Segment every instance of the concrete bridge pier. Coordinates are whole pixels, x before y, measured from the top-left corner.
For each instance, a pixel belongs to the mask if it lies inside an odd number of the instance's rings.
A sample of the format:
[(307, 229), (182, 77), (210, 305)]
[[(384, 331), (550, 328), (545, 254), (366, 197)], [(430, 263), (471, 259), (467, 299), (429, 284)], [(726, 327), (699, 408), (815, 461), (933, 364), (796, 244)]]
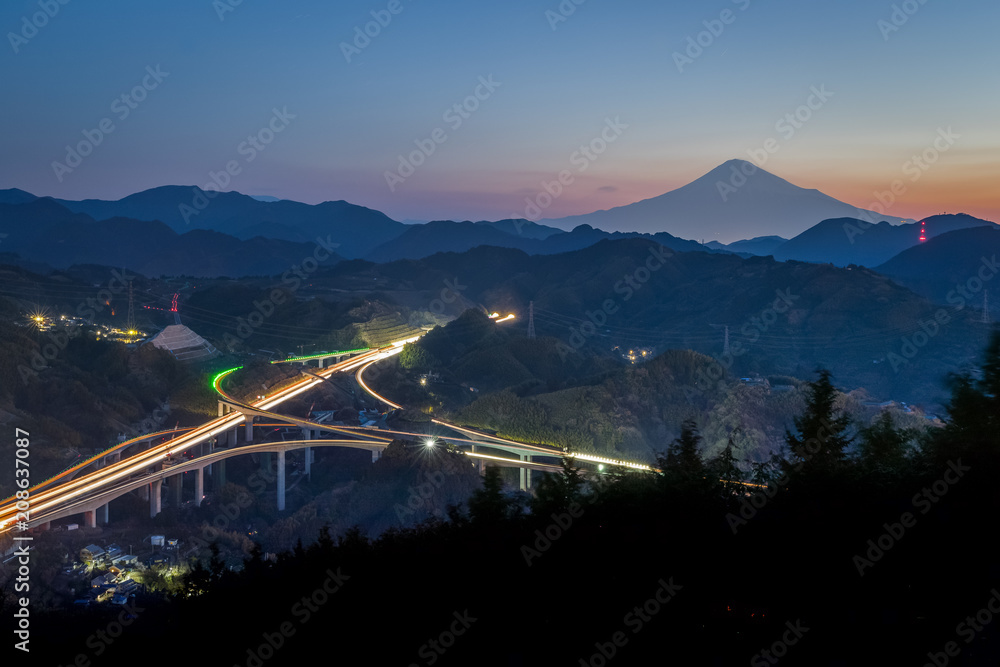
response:
[(253, 431), (254, 415), (245, 415), (245, 436), (244, 440), (247, 444), (253, 442)]
[[(311, 479), (312, 447), (308, 447), (304, 449), (305, 454), (304, 473)], [(312, 440), (312, 429), (304, 428), (301, 431), (301, 440)]]
[[(520, 490), (525, 491), (530, 490), (531, 486), (531, 469), (519, 468), (520, 474)], [(531, 462), (531, 455), (519, 455), (521, 461)]]
[(378, 461), (381, 457), (381, 451), (379, 450), (372, 450), (372, 462), (373, 464)]
[(194, 501), (196, 507), (200, 507), (204, 496), (204, 468), (199, 468), (195, 470), (195, 496)]
[(96, 510), (91, 510), (84, 513), (84, 518), (86, 527), (91, 528), (96, 528)]
[(161, 511), (161, 496), (162, 480), (158, 479), (152, 482), (152, 487), (150, 493), (150, 517), (155, 518)]
[(220, 460), (217, 464), (217, 468), (213, 480), (214, 483), (213, 488), (216, 492), (226, 484), (226, 460)]
[[(485, 459), (473, 459), (474, 463), (477, 467), (478, 471), (481, 476), (485, 475), (486, 464), (485, 463)], [(477, 447), (474, 443), (471, 446), (471, 453), (477, 453)]]
[(280, 450), (277, 454), (277, 469), (276, 473), (277, 481), (277, 509), (282, 512), (285, 508), (285, 452)]
[(171, 490), (171, 499), (173, 507), (178, 508), (181, 506), (183, 491), (183, 473), (181, 473), (170, 477), (169, 487)]
[(150, 488), (149, 484), (148, 484), (140, 488), (140, 496), (143, 500), (148, 502), (150, 499)]
[(97, 520), (103, 525), (109, 524), (109, 503), (105, 503), (104, 505), (97, 509)]

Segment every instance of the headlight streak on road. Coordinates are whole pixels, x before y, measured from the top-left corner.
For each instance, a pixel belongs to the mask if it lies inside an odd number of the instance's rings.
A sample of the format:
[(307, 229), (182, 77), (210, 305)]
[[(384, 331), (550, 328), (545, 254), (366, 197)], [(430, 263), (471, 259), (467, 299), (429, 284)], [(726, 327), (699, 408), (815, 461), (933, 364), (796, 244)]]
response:
[(643, 464), (597, 456), (577, 453), (567, 452), (566, 456), (582, 460), (591, 462), (608, 464), (640, 470), (649, 471), (653, 470), (651, 466)]
[[(239, 426), (247, 417), (236, 408), (235, 412), (215, 419), (169, 442), (39, 494), (32, 512), (45, 510), (77, 500), (63, 509), (72, 509), (77, 506), (92, 503), (95, 498), (82, 498), (89, 492), (146, 469), (172, 455), (189, 449), (212, 437)], [(364, 382), (363, 373), (371, 365), (401, 352), (404, 345), (419, 340), (420, 336), (414, 336), (382, 349), (368, 351), (318, 371), (313, 377), (304, 379), (247, 406), (263, 412), (320, 384), (334, 373), (356, 370), (355, 377), (362, 389), (375, 398), (396, 409), (404, 407), (377, 394)], [(557, 457), (570, 456), (580, 460), (603, 463), (647, 471), (653, 470), (649, 465), (583, 454), (576, 454), (550, 446), (525, 444), (433, 419), (433, 423), (494, 442), (451, 439), (485, 447), (508, 447), (535, 454)], [(240, 368), (233, 368), (216, 375), (210, 384), (220, 395), (233, 403), (239, 404), (221, 389), (222, 380)], [(523, 461), (473, 452), (461, 452), (469, 457), (523, 465)], [(370, 440), (335, 441), (381, 446), (392, 440), (369, 435)], [(300, 420), (317, 428), (358, 436), (351, 430)], [(0, 531), (5, 530), (8, 522), (3, 518), (15, 511), (14, 505), (0, 508)], [(194, 460), (169, 469), (170, 476), (198, 466)], [(427, 435), (378, 429), (382, 433), (402, 434), (419, 438)], [(113, 495), (116, 490), (126, 487), (127, 483), (120, 484), (96, 496)], [(225, 453), (209, 454), (208, 458), (225, 458)], [(277, 419), (285, 419), (281, 414), (270, 414)], [(150, 436), (141, 436), (132, 440), (146, 439)], [(512, 315), (497, 322), (513, 319)], [(159, 473), (161, 480), (165, 473), (162, 469)], [(317, 440), (312, 442), (318, 444), (325, 441)]]
[[(122, 468), (109, 466), (35, 496), (38, 502), (32, 509), (40, 511), (79, 497), (87, 492), (128, 475), (144, 470), (171, 455), (188, 449), (205, 440), (237, 426), (245, 417), (237, 412), (216, 419), (175, 440), (160, 445), (121, 462)], [(259, 401), (253, 407), (273, 407), (322, 381), (318, 380), (305, 380), (278, 392), (275, 396)], [(320, 374), (327, 376), (335, 372), (353, 368), (370, 357), (379, 355), (376, 350), (325, 368)], [(8, 521), (4, 518), (17, 510), (12, 504), (0, 509), (0, 530), (7, 530)], [(238, 369), (232, 369), (213, 378), (213, 387), (225, 376)], [(57, 500), (44, 501), (58, 496)]]
[(270, 361), (270, 364), (274, 364), (291, 363), (310, 360), (320, 358), (365, 352), (369, 351), (371, 348), (363, 348), (359, 349), (329, 353), (320, 353), (313, 355), (309, 355), (297, 357), (292, 357), (287, 359)]
[[(381, 353), (377, 358), (366, 363), (358, 369), (355, 375), (356, 380), (361, 388), (370, 395), (383, 402), (395, 409), (403, 409), (401, 405), (395, 403), (383, 397), (375, 392), (364, 382), (363, 375), (364, 371), (370, 366), (379, 361), (389, 357), (402, 351), (402, 345), (397, 346), (394, 342), (394, 348)], [(409, 340), (409, 342), (416, 341), (419, 337)]]
[[(237, 411), (250, 410), (256, 415), (280, 420), (284, 423), (268, 424), (257, 424), (257, 426), (266, 426), (290, 428), (298, 426), (303, 429), (313, 429), (321, 431), (330, 431), (358, 437), (356, 433), (349, 429), (357, 427), (336, 426), (288, 416), (280, 413), (271, 412), (259, 407), (254, 407), (234, 401)], [(382, 441), (386, 443), (391, 442), (392, 438), (381, 437), (377, 435), (366, 435), (370, 439)], [(380, 433), (390, 432), (379, 429), (370, 429), (369, 432)]]
[(391, 345), (394, 347), (401, 348), (406, 344), (415, 342), (420, 339), (421, 336), (418, 335), (404, 340), (393, 342)]
[[(242, 415), (235, 413), (233, 415), (221, 418), (226, 424), (203, 434), (193, 433), (179, 439), (192, 438), (195, 442), (187, 442), (166, 451), (148, 451), (149, 456), (139, 455), (131, 459), (127, 459), (128, 463), (116, 472), (102, 476), (98, 475), (106, 469), (96, 471), (81, 480), (82, 488), (76, 488), (66, 497), (67, 489), (62, 488), (52, 489), (52, 494), (63, 494), (62, 497), (35, 505), (33, 509), (42, 510), (61, 504), (72, 498), (77, 498), (86, 493), (128, 475), (142, 471), (170, 455), (190, 448), (199, 442), (236, 425), (243, 419)], [(101, 476), (96, 480), (90, 481), (91, 476)], [(204, 425), (199, 431), (208, 428)]]
[[(453, 443), (462, 443), (496, 449), (504, 449), (506, 445), (478, 440), (432, 435), (425, 433), (408, 432), (371, 427), (350, 426), (344, 426), (335, 428), (350, 431), (359, 431), (383, 433), (405, 436), (415, 439), (426, 439), (432, 436), (438, 442)], [(534, 454), (542, 456), (562, 457), (564, 454), (562, 450), (554, 448), (547, 448), (543, 446), (527, 445), (519, 443), (516, 447), (510, 446), (520, 451), (529, 450)]]
[[(66, 493), (83, 485), (94, 478), (107, 475), (108, 467), (93, 471), (80, 478), (67, 482), (61, 486), (53, 488), (35, 495), (37, 501), (43, 501), (54, 496)], [(149, 461), (158, 453), (152, 449), (125, 460), (130, 464), (142, 461)], [(0, 517), (14, 513), (15, 509), (13, 505), (0, 508)], [(163, 443), (157, 448), (164, 448), (175, 441), (171, 440), (170, 443)], [(142, 467), (147, 467), (156, 461), (153, 460), (147, 463), (143, 463)], [(42, 508), (52, 506), (50, 504), (36, 506)], [(202, 426), (194, 430), (196, 431), (206, 427)], [(195, 435), (192, 433), (180, 439)], [(136, 439), (143, 439), (148, 436), (141, 436)], [(7, 523), (0, 522), (0, 528)], [(184, 447), (190, 447), (190, 443)]]
[[(146, 434), (124, 441), (85, 460), (75, 464), (65, 469), (28, 489), (32, 493), (34, 498), (38, 496), (35, 492), (65, 476), (90, 465), (98, 460), (134, 444), (138, 441), (149, 439), (154, 439), (172, 434), (182, 433), (192, 430), (196, 427), (182, 427), (175, 429), (170, 429), (163, 431)], [(16, 498), (12, 496), (0, 500), (0, 506)]]
[[(464, 452), (460, 452), (470, 458), (498, 461), (508, 463), (518, 467), (526, 465), (525, 461), (503, 457), (478, 453), (478, 452)], [(531, 467), (535, 467), (539, 469), (548, 469), (554, 472), (562, 472), (561, 466), (550, 464), (529, 462), (527, 465)]]
[[(468, 434), (489, 439), (523, 451), (530, 451), (538, 454), (554, 456), (568, 456), (587, 461), (602, 463), (646, 471), (653, 471), (653, 468), (645, 464), (583, 454), (578, 454), (543, 445), (531, 445), (514, 441), (465, 428), (433, 418), (430, 422)], [(401, 405), (395, 403), (373, 391), (363, 380), (363, 374), (366, 369), (378, 361), (390, 355), (383, 353), (387, 356), (381, 356), (367, 363), (358, 370), (355, 377), (361, 388), (375, 398), (397, 409), (403, 409)], [(393, 352), (403, 349), (400, 344)], [(486, 442), (481, 442), (482, 446), (491, 446)]]
[[(259, 447), (252, 445), (246, 445), (240, 448), (220, 450), (197, 460), (190, 461), (157, 473), (160, 479), (177, 474), (182, 474), (200, 466), (226, 459), (232, 456), (243, 455), (252, 451), (260, 451)], [(285, 445), (292, 446), (299, 445), (318, 446), (334, 444), (341, 445), (370, 445), (374, 447), (382, 447), (385, 443), (361, 440), (304, 440), (279, 443), (267, 443), (271, 445)], [(128, 487), (137, 488), (131, 485), (139, 480), (130, 480), (126, 482), (104, 490), (101, 494), (91, 497), (81, 499), (61, 509), (71, 510), (77, 507), (89, 505), (100, 500), (101, 496), (113, 494)], [(35, 521), (44, 521), (45, 515), (32, 520)], [(154, 480), (150, 479), (143, 482), (147, 483)], [(238, 451), (244, 449), (247, 451)]]
[[(432, 418), (433, 423), (467, 434), (487, 438), (495, 443), (499, 443), (524, 450), (561, 457), (564, 453), (563, 449), (548, 445), (522, 443), (460, 426)], [(489, 445), (480, 441), (480, 444)]]
[(228, 398), (229, 396), (222, 390), (220, 385), (222, 380), (230, 374), (244, 367), (240, 366), (219, 373), (212, 379), (211, 384), (212, 388), (218, 393)]

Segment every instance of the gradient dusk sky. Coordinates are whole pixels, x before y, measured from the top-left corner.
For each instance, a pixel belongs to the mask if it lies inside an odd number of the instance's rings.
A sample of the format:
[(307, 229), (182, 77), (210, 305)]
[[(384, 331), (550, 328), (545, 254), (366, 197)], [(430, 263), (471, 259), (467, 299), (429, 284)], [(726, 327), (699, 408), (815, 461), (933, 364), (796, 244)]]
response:
[[(204, 185), (231, 160), (241, 167), (226, 189), (315, 203), (341, 199), (380, 210), (398, 220), (510, 218), (563, 169), (573, 169), (574, 180), (545, 212), (545, 218), (584, 213), (656, 196), (693, 180), (732, 157), (747, 159), (772, 136), (778, 149), (761, 166), (779, 176), (865, 208), (897, 178), (907, 187), (888, 213), (904, 218), (963, 211), (1000, 222), (1000, 201), (995, 195), (1000, 172), (1000, 50), (995, 46), (1000, 6), (995, 0), (881, 2), (870, 0), (722, 0), (707, 2), (509, 0), (505, 2), (460, 2), (452, 0), (170, 0), (70, 0), (42, 22), (36, 1), (6, 0), (0, 14), (6, 44), (0, 62), (5, 103), (0, 185), (68, 199), (115, 199), (162, 184)], [(385, 175), (438, 128), (444, 140), (414, 173), (390, 189)], [(600, 135), (609, 117), (629, 126), (582, 173), (573, 165), (574, 152)], [(107, 117), (115, 128), (71, 171), (55, 175), (53, 165)], [(239, 144), (269, 124), (275, 107), (295, 116), (249, 163)], [(916, 180), (908, 160), (932, 146), (941, 128), (960, 135)], [(834, 93), (799, 128), (775, 125), (806, 102), (814, 86)], [(392, 19), (347, 59), (343, 50), (374, 16)], [(474, 93), (482, 77), (501, 84), (490, 92), (484, 87), (466, 119), (444, 112)], [(114, 100), (144, 81), (150, 88), (132, 110)], [(684, 52), (699, 34), (705, 46), (680, 68), (673, 53)], [(157, 83), (146, 71), (158, 67), (169, 75)]]

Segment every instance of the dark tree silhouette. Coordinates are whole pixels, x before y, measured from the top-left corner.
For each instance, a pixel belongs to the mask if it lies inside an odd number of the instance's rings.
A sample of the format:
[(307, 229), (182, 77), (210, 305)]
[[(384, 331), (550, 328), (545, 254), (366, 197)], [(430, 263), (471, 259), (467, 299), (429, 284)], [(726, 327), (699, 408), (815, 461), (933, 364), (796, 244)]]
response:
[(535, 495), (529, 503), (533, 514), (545, 516), (552, 512), (563, 511), (570, 505), (581, 500), (584, 487), (586, 483), (580, 473), (580, 469), (572, 465), (568, 457), (563, 457), (562, 462), (563, 472), (558, 474), (546, 473), (536, 487)]
[(809, 384), (810, 393), (804, 414), (794, 419), (797, 435), (786, 429), (785, 441), (792, 454), (791, 468), (810, 476), (831, 477), (843, 472), (846, 460), (846, 450), (853, 439), (845, 435), (851, 421), (847, 415), (837, 414), (834, 405), (836, 391), (831, 382), (831, 373), (825, 369), (819, 369), (819, 379)]
[(658, 457), (658, 464), (663, 472), (663, 479), (667, 486), (679, 489), (706, 488), (714, 484), (713, 480), (708, 479), (710, 474), (699, 454), (701, 442), (701, 437), (695, 422), (689, 419), (683, 422), (680, 436), (669, 446), (666, 456)]
[(915, 429), (896, 429), (890, 412), (882, 412), (873, 424), (861, 430), (857, 453), (857, 460), (861, 473), (877, 484), (887, 483), (898, 479), (906, 472), (909, 462), (907, 455), (910, 449), (908, 445), (918, 435)]
[(483, 487), (473, 492), (468, 502), (470, 517), (474, 523), (487, 525), (497, 523), (509, 518), (512, 511), (512, 503), (503, 493), (503, 482), (500, 469), (494, 466), (488, 466), (483, 477)]
[(949, 417), (945, 427), (932, 436), (929, 449), (933, 457), (942, 461), (961, 455), (996, 458), (1000, 455), (1000, 331), (994, 331), (986, 348), (982, 364), (976, 377), (968, 373), (953, 376), (950, 381), (952, 393), (948, 406)]
[(707, 468), (713, 478), (717, 478), (722, 486), (722, 494), (727, 497), (733, 493), (739, 491), (743, 488), (741, 483), (746, 481), (745, 474), (738, 465), (734, 452), (734, 434), (730, 435), (726, 448), (719, 455), (708, 463)]

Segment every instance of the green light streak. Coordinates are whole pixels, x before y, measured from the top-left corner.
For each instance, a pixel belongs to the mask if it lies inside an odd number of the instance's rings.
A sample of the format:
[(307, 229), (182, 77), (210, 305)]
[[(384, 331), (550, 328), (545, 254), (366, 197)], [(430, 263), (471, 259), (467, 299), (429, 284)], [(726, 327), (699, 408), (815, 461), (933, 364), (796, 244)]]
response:
[(226, 376), (244, 367), (240, 366), (221, 372), (214, 377), (211, 381), (210, 386), (214, 390), (218, 393), (223, 394), (221, 390), (218, 385), (221, 380)]
[(269, 363), (273, 364), (310, 360), (325, 357), (335, 356), (358, 353), (369, 351), (371, 348), (362, 348), (353, 350), (334, 352), (321, 353), (313, 355), (297, 357), (293, 357), (282, 360), (274, 360)]

